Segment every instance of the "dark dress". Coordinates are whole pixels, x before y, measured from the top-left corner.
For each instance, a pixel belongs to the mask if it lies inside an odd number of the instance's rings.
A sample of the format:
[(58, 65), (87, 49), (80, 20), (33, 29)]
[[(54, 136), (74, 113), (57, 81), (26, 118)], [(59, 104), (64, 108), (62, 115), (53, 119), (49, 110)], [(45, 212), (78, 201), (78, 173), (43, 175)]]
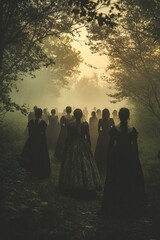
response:
[(104, 190), (102, 206), (102, 211), (106, 216), (113, 215), (124, 215), (133, 214), (140, 210), (143, 205), (145, 197), (144, 190), (144, 181), (141, 166), (138, 155), (137, 136), (137, 132), (135, 128), (131, 128), (128, 132), (121, 132), (119, 127), (112, 127), (110, 134), (110, 140), (108, 152), (108, 159), (106, 179), (104, 187)]
[(56, 146), (55, 151), (55, 157), (60, 161), (62, 161), (63, 154), (64, 150), (64, 148), (67, 136), (67, 128), (68, 124), (74, 120), (74, 117), (71, 115), (64, 115), (66, 116), (62, 116), (60, 120), (60, 130)]
[(106, 170), (107, 156), (109, 140), (109, 133), (111, 128), (114, 124), (114, 122), (112, 118), (108, 118), (110, 119), (99, 119), (98, 126), (98, 133), (99, 133), (96, 146), (95, 153), (95, 160), (97, 164), (99, 171), (102, 174), (106, 174)]
[(58, 116), (49, 116), (49, 125), (47, 127), (47, 140), (49, 149), (54, 150), (55, 150), (56, 144), (58, 139), (60, 128), (60, 126), (58, 120)]
[(90, 117), (89, 122), (89, 128), (91, 140), (91, 145), (93, 153), (95, 151), (98, 135), (98, 118), (96, 117)]
[(79, 123), (73, 122), (68, 125), (68, 134), (64, 152), (63, 159), (60, 172), (59, 185), (61, 192), (75, 196), (80, 197), (84, 197), (84, 198), (88, 196), (96, 193), (96, 190), (100, 190), (101, 186), (99, 173), (96, 164), (93, 159), (93, 156), (91, 150), (90, 144), (89, 127), (87, 122)]
[(51, 171), (50, 167), (50, 163), (45, 133), (47, 125), (44, 120), (37, 121), (33, 120), (30, 120), (28, 124), (29, 134), (29, 136), (24, 146), (22, 156), (22, 165), (25, 169), (33, 174), (33, 176), (36, 176), (41, 178), (45, 178), (49, 176)]

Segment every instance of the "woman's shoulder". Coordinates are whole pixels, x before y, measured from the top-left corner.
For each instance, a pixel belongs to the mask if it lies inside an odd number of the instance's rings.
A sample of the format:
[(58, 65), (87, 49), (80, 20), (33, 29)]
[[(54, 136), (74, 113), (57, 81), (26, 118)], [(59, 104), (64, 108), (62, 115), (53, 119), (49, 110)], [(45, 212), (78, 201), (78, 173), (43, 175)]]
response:
[(42, 119), (39, 120), (39, 125), (44, 126), (46, 127), (47, 125), (47, 123)]
[(66, 124), (67, 120), (65, 115), (63, 115), (62, 117), (61, 115), (60, 122), (62, 125), (65, 124)]
[(28, 127), (30, 127), (34, 126), (34, 122), (35, 122), (32, 118), (28, 123)]
[[(136, 134), (137, 136), (138, 133), (135, 127), (131, 126), (128, 126), (127, 128), (127, 132), (132, 134)], [(113, 130), (115, 131), (122, 132), (120, 124), (117, 125), (112, 127)]]
[(62, 115), (60, 119), (61, 120), (66, 120), (66, 116), (64, 115)]
[(109, 122), (114, 123), (114, 119), (113, 118), (109, 118), (108, 120)]
[(28, 124), (32, 124), (36, 121), (34, 119), (30, 119), (32, 120), (29, 120)]
[(134, 127), (132, 127), (131, 132), (133, 135), (138, 136), (138, 132), (136, 128)]

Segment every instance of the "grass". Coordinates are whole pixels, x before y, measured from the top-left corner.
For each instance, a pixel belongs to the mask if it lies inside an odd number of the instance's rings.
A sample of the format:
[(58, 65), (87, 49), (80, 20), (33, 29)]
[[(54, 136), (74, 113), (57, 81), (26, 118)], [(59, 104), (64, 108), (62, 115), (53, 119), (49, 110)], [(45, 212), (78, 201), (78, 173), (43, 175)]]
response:
[[(0, 239), (5, 240), (93, 240), (160, 240), (160, 229), (159, 225), (160, 221), (160, 163), (157, 158), (157, 153), (158, 145), (153, 140), (149, 139), (144, 142), (140, 142), (140, 156), (145, 178), (146, 191), (148, 198), (148, 202), (143, 215), (138, 218), (108, 219), (104, 219), (98, 212), (101, 205), (102, 193), (100, 193), (96, 199), (90, 200), (78, 200), (66, 197), (60, 194), (57, 187), (60, 167), (60, 163), (56, 161), (52, 152), (50, 152), (50, 156), (52, 169), (52, 174), (50, 178), (44, 181), (29, 177), (19, 166), (19, 157), (24, 143), (22, 131), (18, 136), (16, 131), (11, 131), (14, 136), (10, 141), (5, 139), (8, 137), (4, 134), (5, 144), (5, 151), (2, 151), (1, 155), (3, 159), (1, 162), (1, 173), (0, 175), (3, 185), (1, 189), (1, 209), (3, 212), (0, 222), (1, 226)], [(10, 201), (10, 205), (5, 205), (9, 203)]]

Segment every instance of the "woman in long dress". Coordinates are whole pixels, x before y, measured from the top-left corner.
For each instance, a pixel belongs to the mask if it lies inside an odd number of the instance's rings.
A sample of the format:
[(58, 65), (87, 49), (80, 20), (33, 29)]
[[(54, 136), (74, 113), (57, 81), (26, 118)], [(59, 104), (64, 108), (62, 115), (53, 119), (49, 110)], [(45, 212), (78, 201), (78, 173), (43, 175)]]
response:
[(102, 117), (98, 122), (98, 137), (95, 152), (95, 160), (97, 164), (99, 171), (102, 175), (106, 174), (106, 168), (107, 156), (109, 140), (109, 133), (111, 128), (114, 124), (114, 122), (112, 118), (110, 118), (110, 114), (109, 110), (105, 108), (102, 112)]
[(89, 128), (91, 140), (91, 145), (93, 153), (95, 150), (96, 145), (97, 141), (98, 133), (98, 118), (96, 116), (96, 112), (94, 111), (91, 112), (91, 117), (89, 119)]
[(44, 178), (49, 177), (51, 171), (50, 167), (50, 163), (45, 133), (47, 125), (45, 121), (41, 119), (42, 115), (42, 109), (38, 108), (35, 111), (35, 120), (31, 119), (28, 124), (29, 136), (24, 146), (22, 154), (22, 165), (27, 171), (32, 173), (33, 176), (36, 176), (40, 178)]
[(138, 154), (137, 136), (138, 134), (135, 128), (129, 128), (127, 122), (129, 118), (129, 110), (126, 108), (121, 108), (119, 112), (120, 125), (112, 127), (110, 134), (110, 139), (108, 153), (108, 162), (107, 171), (102, 204), (102, 212), (107, 216), (111, 215), (116, 216), (133, 214), (139, 211), (142, 207), (144, 203), (145, 198), (144, 187), (144, 182), (142, 170)]
[(117, 110), (113, 110), (112, 114), (115, 125), (117, 125), (119, 122), (118, 114)]
[(69, 106), (67, 106), (65, 110), (66, 111), (66, 115), (63, 115), (60, 120), (60, 131), (57, 142), (55, 150), (55, 157), (60, 161), (62, 161), (62, 157), (63, 153), (66, 140), (67, 136), (67, 128), (68, 124), (74, 120), (74, 119), (73, 115), (71, 115), (72, 111), (72, 108)]
[(47, 135), (48, 145), (49, 149), (54, 150), (55, 150), (56, 145), (59, 133), (60, 127), (58, 120), (58, 116), (56, 115), (56, 111), (57, 110), (53, 109), (51, 111), (51, 116), (49, 116), (49, 124), (47, 128)]
[(76, 109), (74, 112), (75, 122), (68, 124), (68, 131), (64, 154), (63, 156), (63, 160), (60, 171), (59, 183), (59, 187), (62, 193), (68, 194), (78, 198), (82, 198), (95, 196), (97, 190), (100, 190), (101, 186), (99, 173), (96, 165), (94, 161), (92, 151), (91, 153), (90, 139), (89, 130), (89, 126), (87, 122), (82, 122), (82, 113), (81, 109)]

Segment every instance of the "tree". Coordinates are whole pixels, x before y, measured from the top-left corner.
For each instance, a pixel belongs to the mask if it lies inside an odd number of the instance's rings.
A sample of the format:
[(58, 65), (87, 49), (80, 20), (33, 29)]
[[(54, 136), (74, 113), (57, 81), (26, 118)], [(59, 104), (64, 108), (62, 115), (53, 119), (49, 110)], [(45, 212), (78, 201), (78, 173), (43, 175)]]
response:
[[(160, 72), (160, 48), (159, 42), (154, 40), (156, 39), (152, 36), (149, 36), (144, 30), (144, 22), (149, 20), (143, 12), (142, 9), (136, 6), (130, 6), (130, 8), (125, 12), (123, 16), (120, 20), (118, 26), (113, 29), (109, 31), (104, 28), (98, 29), (96, 27), (96, 23), (93, 24), (89, 34), (90, 44), (93, 51), (98, 51), (102, 54), (108, 55), (111, 63), (106, 70), (106, 74), (109, 74), (109, 77), (105, 79), (114, 86), (117, 91), (107, 94), (116, 100), (119, 101), (124, 98), (128, 97), (135, 101), (144, 105), (147, 109), (153, 113), (156, 118), (160, 120)], [(93, 42), (96, 41), (96, 44)]]
[(67, 98), (68, 104), (72, 105), (74, 102), (74, 105), (83, 109), (86, 105), (89, 111), (92, 111), (94, 107), (101, 108), (101, 109), (106, 107), (111, 108), (112, 108), (112, 106), (108, 101), (106, 98), (105, 82), (102, 86), (102, 84), (97, 74), (95, 73), (94, 73), (90, 76), (85, 75), (78, 79), (76, 83), (74, 80), (72, 87), (68, 92), (67, 89), (64, 89), (64, 96), (62, 96), (62, 102), (60, 102), (61, 106), (65, 107), (65, 101)]
[(79, 63), (83, 61), (81, 57), (80, 52), (73, 49), (72, 44), (71, 46), (72, 40), (67, 36), (62, 36), (60, 40), (53, 39), (53, 36), (52, 38), (48, 38), (45, 42), (45, 49), (46, 53), (50, 58), (54, 58), (55, 62), (55, 63), (54, 67), (48, 67), (48, 72), (50, 72), (51, 78), (56, 82), (62, 86), (63, 85), (64, 86), (68, 84), (68, 80), (78, 74), (79, 74), (79, 69), (78, 71)]
[(141, 32), (149, 37), (153, 37), (155, 40), (159, 40), (160, 38), (160, 27), (159, 23), (160, 19), (160, 1), (158, 0), (123, 0), (124, 5), (127, 10), (132, 12), (132, 9), (133, 7), (142, 12), (142, 14), (144, 17), (143, 32)]
[(35, 77), (34, 81), (31, 77), (26, 77), (23, 82), (17, 82), (17, 86), (19, 90), (17, 94), (14, 90), (11, 96), (13, 101), (17, 102), (21, 105), (24, 101), (31, 106), (35, 104), (39, 106), (52, 106), (52, 109), (56, 104), (56, 100), (60, 95), (60, 91), (62, 87), (68, 87), (69, 81), (78, 77), (79, 72), (78, 68), (80, 63), (82, 60), (79, 52), (74, 49), (71, 44), (71, 39), (67, 36), (60, 39), (56, 39), (56, 42), (53, 38), (49, 38), (45, 40), (45, 51), (48, 57), (54, 57), (55, 63), (53, 66), (44, 67), (39, 70), (34, 72)]
[(36, 70), (54, 63), (54, 58), (48, 57), (44, 50), (44, 45), (43, 40), (50, 35), (59, 38), (63, 34), (69, 32), (75, 23), (74, 18), (69, 17), (71, 10), (67, 10), (67, 4), (63, 1), (42, 1), (32, 1), (13, 1), (1, 1), (1, 26), (0, 31), (1, 33), (0, 65), (0, 73), (1, 85), (0, 89), (1, 103), (2, 103), (1, 108), (7, 110), (12, 110), (15, 106), (17, 109), (21, 109), (17, 104), (11, 101), (10, 94), (13, 88), (16, 88), (16, 81), (23, 78), (24, 75), (31, 74)]
[(11, 110), (14, 108), (20, 109), (20, 107), (15, 103), (11, 101), (10, 94), (13, 88), (16, 88), (16, 81), (23, 78), (24, 75), (31, 74), (36, 70), (49, 65), (54, 64), (54, 58), (49, 58), (44, 50), (44, 39), (50, 36), (56, 38), (60, 38), (65, 34), (73, 34), (79, 27), (77, 24), (87, 23), (95, 19), (99, 25), (105, 24), (110, 25), (114, 25), (113, 14), (111, 18), (112, 10), (107, 14), (102, 14), (99, 8), (112, 5), (110, 0), (93, 1), (89, 0), (71, 1), (73, 0), (43, 0), (45, 1), (37, 0), (0, 0), (0, 79), (1, 83), (0, 88), (1, 104), (0, 109)]

